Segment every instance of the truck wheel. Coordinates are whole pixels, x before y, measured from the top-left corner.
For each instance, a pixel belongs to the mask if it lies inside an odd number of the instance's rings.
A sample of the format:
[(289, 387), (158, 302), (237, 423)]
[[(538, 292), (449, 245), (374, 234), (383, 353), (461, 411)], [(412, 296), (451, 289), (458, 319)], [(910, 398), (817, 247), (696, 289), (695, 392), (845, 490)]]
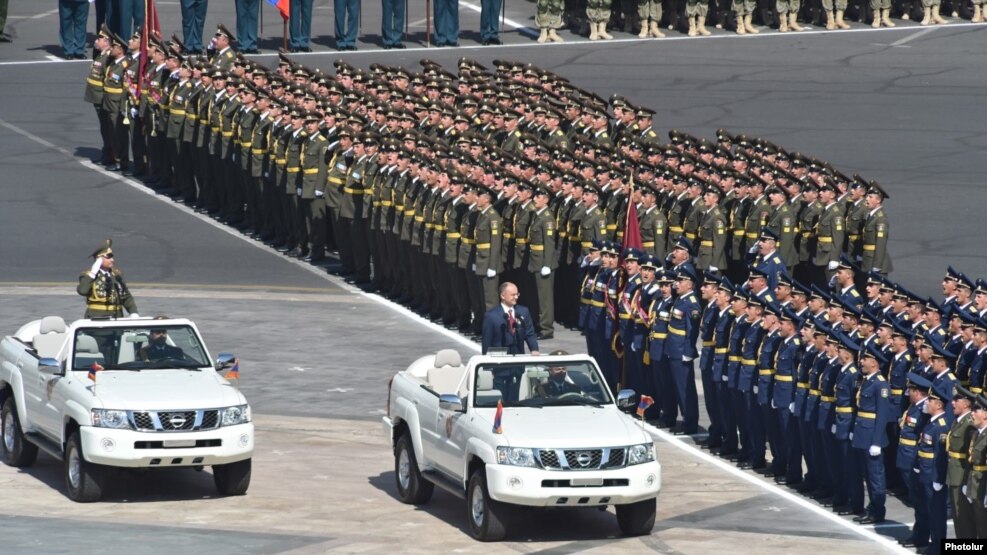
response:
[(67, 441), (64, 457), (64, 472), (69, 498), (77, 502), (91, 502), (99, 500), (102, 494), (105, 472), (103, 467), (85, 460), (78, 431), (74, 431)]
[(657, 499), (648, 499), (635, 503), (615, 506), (619, 526), (623, 534), (627, 536), (637, 536), (650, 534), (654, 526), (656, 515), (656, 511)]
[(427, 503), (433, 495), (434, 489), (434, 484), (424, 479), (419, 469), (415, 455), (412, 440), (408, 434), (404, 434), (399, 439), (395, 447), (395, 471), (398, 494), (401, 501), (407, 504), (419, 505)]
[(214, 482), (218, 491), (223, 495), (231, 496), (238, 495), (244, 495), (249, 487), (251, 476), (251, 458), (246, 460), (225, 464), (212, 466)]
[(485, 477), (485, 469), (481, 467), (475, 470), (471, 476), (468, 484), (467, 501), (467, 511), (469, 519), (470, 534), (477, 540), (487, 542), (499, 541), (504, 538), (506, 531), (504, 522), (506, 515), (504, 504), (490, 498)]
[(12, 395), (8, 395), (2, 407), (2, 413), (0, 413), (0, 429), (2, 429), (2, 443), (0, 443), (0, 454), (7, 465), (15, 467), (25, 467), (30, 466), (35, 462), (38, 452), (37, 446), (25, 440), (17, 415), (15, 399)]

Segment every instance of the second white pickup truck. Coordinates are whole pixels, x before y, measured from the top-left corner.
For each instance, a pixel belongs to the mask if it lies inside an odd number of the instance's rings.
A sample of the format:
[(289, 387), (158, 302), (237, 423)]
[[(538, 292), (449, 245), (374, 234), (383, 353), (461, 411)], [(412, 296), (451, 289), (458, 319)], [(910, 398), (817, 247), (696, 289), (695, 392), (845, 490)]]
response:
[(384, 426), (394, 450), (397, 487), (401, 501), (411, 504), (427, 503), (437, 485), (466, 500), (470, 534), (480, 541), (498, 541), (506, 534), (509, 504), (542, 507), (597, 507), (614, 505), (620, 530), (627, 535), (647, 535), (653, 528), (662, 475), (652, 437), (628, 413), (636, 407), (635, 392), (624, 389), (614, 400), (595, 361), (587, 356), (473, 356), (464, 367), (457, 351), (445, 350), (421, 358), (392, 378)]

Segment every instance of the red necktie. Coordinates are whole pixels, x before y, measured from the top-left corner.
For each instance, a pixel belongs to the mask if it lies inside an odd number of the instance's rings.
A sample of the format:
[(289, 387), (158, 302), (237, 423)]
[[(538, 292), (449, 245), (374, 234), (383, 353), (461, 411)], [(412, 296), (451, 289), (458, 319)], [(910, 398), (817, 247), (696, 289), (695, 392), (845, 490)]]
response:
[(513, 309), (508, 309), (508, 321), (510, 332), (513, 334), (515, 331), (515, 327), (516, 321), (514, 316)]

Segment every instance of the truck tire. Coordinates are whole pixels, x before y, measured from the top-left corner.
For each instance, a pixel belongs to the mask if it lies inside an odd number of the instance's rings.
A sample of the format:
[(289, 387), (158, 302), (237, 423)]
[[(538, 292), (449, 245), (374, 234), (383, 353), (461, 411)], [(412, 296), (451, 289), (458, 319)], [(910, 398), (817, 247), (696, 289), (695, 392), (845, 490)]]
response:
[(398, 496), (403, 503), (415, 505), (421, 505), (427, 503), (433, 495), (434, 489), (434, 484), (423, 478), (417, 463), (412, 440), (408, 434), (402, 434), (395, 447), (395, 473)]
[(17, 414), (15, 398), (9, 394), (3, 404), (0, 416), (0, 430), (2, 430), (2, 441), (0, 441), (0, 454), (5, 464), (15, 467), (25, 467), (33, 465), (36, 460), (38, 452), (37, 446), (27, 441), (24, 437)]
[(225, 464), (212, 466), (215, 486), (222, 495), (231, 496), (243, 495), (247, 492), (251, 478), (251, 458), (246, 460)]
[(85, 460), (78, 430), (74, 431), (67, 441), (64, 456), (64, 471), (68, 495), (71, 500), (78, 502), (93, 502), (101, 499), (104, 483), (105, 469), (101, 466)]
[(507, 515), (504, 504), (494, 500), (489, 495), (484, 468), (480, 467), (473, 471), (468, 484), (467, 493), (467, 512), (470, 533), (475, 540), (486, 542), (500, 541), (506, 536), (505, 520)]
[(626, 536), (637, 536), (650, 534), (654, 526), (656, 518), (656, 513), (657, 499), (648, 499), (635, 503), (615, 506), (616, 514), (619, 526), (622, 532)]

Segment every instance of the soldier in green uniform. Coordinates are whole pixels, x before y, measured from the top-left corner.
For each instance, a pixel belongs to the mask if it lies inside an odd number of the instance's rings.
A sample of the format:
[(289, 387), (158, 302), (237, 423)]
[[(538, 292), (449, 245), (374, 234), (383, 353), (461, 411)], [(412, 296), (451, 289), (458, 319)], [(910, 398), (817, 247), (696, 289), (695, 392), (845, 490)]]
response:
[(127, 48), (127, 42), (116, 34), (112, 34), (111, 44), (105, 74), (103, 80), (103, 94), (101, 107), (110, 124), (112, 145), (112, 149), (117, 163), (108, 165), (107, 169), (114, 171), (127, 169), (129, 165), (128, 155), (129, 151), (129, 127), (123, 123), (128, 109), (126, 104), (125, 75), (130, 59), (126, 56)]
[(642, 210), (639, 214), (639, 225), (641, 233), (642, 249), (647, 253), (652, 255), (658, 260), (664, 260), (666, 254), (667, 236), (667, 221), (665, 215), (657, 206), (657, 193), (655, 189), (647, 185), (642, 185), (640, 189), (642, 196)]
[(975, 527), (975, 537), (982, 539), (987, 539), (987, 398), (977, 394), (972, 411), (972, 423), (974, 430), (970, 443), (968, 460), (970, 464), (970, 469), (965, 487), (960, 489), (971, 505)]
[(812, 258), (816, 248), (818, 239), (817, 232), (817, 224), (823, 209), (823, 204), (818, 200), (819, 194), (817, 187), (810, 183), (803, 185), (802, 196), (804, 201), (798, 216), (798, 228), (799, 232), (796, 237), (797, 263), (794, 269), (794, 278), (803, 283), (809, 284), (813, 283), (813, 269)]
[(104, 86), (105, 74), (109, 60), (110, 52), (111, 31), (103, 24), (96, 38), (94, 44), (95, 56), (92, 62), (87, 76), (84, 97), (85, 101), (93, 104), (97, 115), (102, 143), (101, 156), (96, 162), (105, 165), (112, 165), (114, 160), (112, 126), (111, 116), (103, 108)]
[(788, 201), (788, 193), (783, 187), (773, 186), (768, 189), (768, 197), (771, 210), (766, 226), (774, 232), (779, 238), (777, 248), (781, 257), (787, 268), (793, 268), (798, 260), (795, 237), (798, 231), (796, 217)]
[(557, 237), (555, 220), (549, 207), (550, 192), (547, 188), (537, 187), (533, 194), (533, 208), (531, 222), (527, 229), (526, 244), (528, 250), (526, 271), (530, 273), (533, 277), (536, 300), (528, 306), (534, 311), (532, 316), (537, 327), (538, 339), (550, 339), (554, 337), (554, 326), (555, 316), (553, 295), (557, 262), (555, 251)]
[(314, 111), (304, 113), (305, 137), (300, 150), (301, 187), (298, 193), (299, 213), (303, 219), (305, 232), (300, 246), (302, 251), (307, 251), (308, 255), (303, 259), (307, 262), (316, 263), (325, 260), (325, 196), (323, 188), (327, 177), (326, 156), (327, 139), (319, 132), (319, 124), (322, 119), (322, 114)]
[(861, 236), (863, 224), (867, 213), (867, 208), (864, 198), (868, 184), (859, 176), (855, 175), (854, 180), (850, 185), (847, 193), (844, 197), (846, 214), (845, 219), (846, 241), (845, 251), (854, 262), (860, 260), (862, 252), (861, 245)]
[(845, 235), (844, 220), (840, 206), (836, 199), (836, 188), (830, 183), (823, 183), (819, 188), (819, 200), (823, 207), (815, 228), (815, 249), (812, 255), (813, 277), (812, 282), (822, 287), (834, 276), (838, 267)]
[(563, 0), (536, 0), (536, 7), (535, 24), (540, 30), (540, 34), (536, 42), (543, 43), (548, 41), (557, 42), (565, 42), (556, 32), (562, 25)]
[(502, 235), (502, 222), (500, 217), (492, 207), (492, 200), (495, 195), (490, 189), (483, 187), (478, 190), (476, 207), (477, 213), (476, 221), (472, 236), (471, 270), (479, 281), (484, 310), (473, 317), (482, 321), (482, 315), (497, 304), (499, 297), (498, 289), (499, 285), (498, 276), (504, 269), (501, 257)]
[(889, 224), (883, 209), (883, 201), (890, 197), (878, 183), (871, 181), (867, 190), (865, 200), (865, 211), (861, 234), (861, 268), (866, 272), (875, 271), (885, 276), (893, 269), (890, 255), (887, 248), (889, 233)]
[(137, 305), (127, 286), (122, 273), (115, 265), (111, 239), (106, 239), (90, 256), (95, 260), (90, 269), (81, 273), (79, 277), (78, 294), (86, 297), (86, 305), (85, 318), (108, 317), (124, 317), (124, 310), (133, 317), (139, 317)]
[(969, 480), (970, 464), (970, 453), (977, 431), (974, 426), (971, 410), (975, 395), (956, 383), (952, 405), (952, 412), (954, 419), (946, 437), (947, 464), (946, 483), (950, 490), (950, 498), (952, 502), (952, 517), (957, 538), (976, 538), (976, 529), (972, 503), (963, 490)]
[(698, 256), (696, 260), (696, 268), (701, 271), (718, 272), (726, 269), (727, 265), (726, 255), (727, 231), (726, 221), (719, 205), (719, 199), (722, 193), (716, 186), (711, 186), (706, 189), (704, 196), (704, 203), (707, 207), (701, 215), (697, 238), (698, 250)]
[(210, 62), (212, 69), (219, 70), (229, 73), (233, 70), (234, 62), (236, 58), (236, 54), (231, 45), (235, 41), (234, 36), (224, 25), (219, 23), (213, 40), (216, 51)]

